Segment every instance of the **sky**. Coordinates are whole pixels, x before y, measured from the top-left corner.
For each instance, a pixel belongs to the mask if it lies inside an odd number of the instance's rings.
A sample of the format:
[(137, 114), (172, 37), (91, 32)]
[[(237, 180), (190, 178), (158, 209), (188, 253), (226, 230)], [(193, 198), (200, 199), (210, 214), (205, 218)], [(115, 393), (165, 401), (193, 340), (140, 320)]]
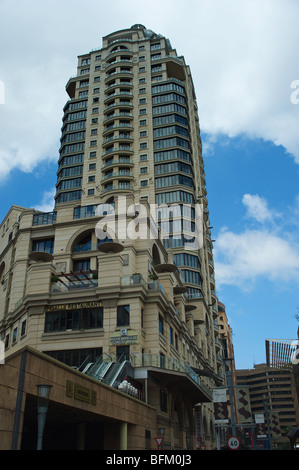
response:
[(210, 215), (213, 236), (217, 294), (220, 301), (225, 304), (229, 323), (232, 329), (236, 365), (237, 369), (248, 368), (266, 361), (265, 339), (296, 339), (299, 324), (296, 318), (299, 306), (299, 30), (299, 2), (295, 0), (154, 0), (146, 3), (135, 0), (88, 0), (84, 2), (76, 0), (0, 0), (0, 221), (13, 204), (48, 211), (52, 210), (63, 109), (68, 97), (64, 89), (68, 79), (76, 74), (77, 56), (102, 47), (102, 37), (116, 30), (128, 28), (137, 23), (170, 39), (171, 44), (190, 66), (198, 102)]

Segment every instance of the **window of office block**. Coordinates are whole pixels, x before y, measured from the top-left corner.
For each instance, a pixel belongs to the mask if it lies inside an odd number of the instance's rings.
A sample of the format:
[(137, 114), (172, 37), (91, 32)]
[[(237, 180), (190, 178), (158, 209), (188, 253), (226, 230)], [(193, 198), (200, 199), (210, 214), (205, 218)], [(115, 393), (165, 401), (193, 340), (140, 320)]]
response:
[(130, 306), (128, 305), (122, 305), (117, 307), (117, 326), (129, 326), (130, 322)]

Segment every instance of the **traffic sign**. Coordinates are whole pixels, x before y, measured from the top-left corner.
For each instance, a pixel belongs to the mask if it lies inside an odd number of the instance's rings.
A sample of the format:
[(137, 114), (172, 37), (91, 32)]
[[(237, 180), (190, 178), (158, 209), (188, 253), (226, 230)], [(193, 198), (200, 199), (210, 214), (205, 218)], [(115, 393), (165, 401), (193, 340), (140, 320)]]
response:
[(265, 439), (264, 442), (264, 448), (269, 450), (270, 448), (270, 443), (269, 439)]
[(228, 447), (232, 450), (238, 450), (240, 446), (240, 442), (238, 438), (236, 436), (232, 436), (228, 439), (227, 443)]
[(163, 444), (164, 437), (155, 437), (155, 440), (158, 446), (158, 449), (161, 450), (162, 442)]

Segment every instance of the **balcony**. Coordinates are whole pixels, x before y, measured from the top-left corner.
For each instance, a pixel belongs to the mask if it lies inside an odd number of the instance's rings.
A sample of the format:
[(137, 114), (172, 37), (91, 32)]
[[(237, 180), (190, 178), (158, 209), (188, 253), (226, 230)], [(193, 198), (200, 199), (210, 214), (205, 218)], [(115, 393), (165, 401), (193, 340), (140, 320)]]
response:
[(214, 271), (214, 263), (212, 259), (208, 259), (208, 264), (210, 273), (213, 273)]
[(79, 78), (77, 77), (71, 77), (68, 81), (66, 85), (66, 91), (71, 99), (73, 99), (75, 97), (76, 83)]
[(124, 91), (120, 92), (116, 92), (107, 96), (104, 101), (104, 104), (106, 104), (110, 99), (115, 98), (126, 98), (131, 99), (133, 98), (133, 94), (129, 91), (124, 92)]
[(104, 119), (103, 123), (105, 123), (105, 124), (110, 121), (113, 120), (125, 117), (125, 118), (132, 119), (133, 119), (133, 115), (129, 112), (125, 112), (123, 111), (116, 114), (114, 113), (108, 116)]
[(164, 288), (160, 282), (156, 280), (153, 280), (149, 282), (145, 280), (141, 274), (133, 274), (135, 275), (123, 276), (121, 279), (121, 285), (125, 287), (126, 286), (134, 286), (138, 285), (142, 286), (146, 289), (151, 291), (156, 290), (161, 291), (166, 297), (166, 293)]
[(107, 74), (110, 70), (112, 70), (116, 67), (125, 66), (129, 64), (131, 65), (132, 64), (132, 60), (130, 59), (117, 59), (119, 60), (115, 60), (107, 64), (106, 65), (106, 70)]
[(130, 179), (132, 180), (134, 178), (132, 174), (129, 172), (119, 172), (117, 173), (110, 173), (104, 176), (101, 181), (104, 182), (115, 179)]
[(122, 49), (118, 49), (109, 53), (106, 58), (106, 61), (111, 58), (115, 56), (119, 56), (120, 54), (125, 55), (123, 54), (132, 56), (133, 55), (133, 51), (126, 48), (127, 49), (120, 50)]
[(94, 288), (98, 286), (97, 276), (98, 271), (91, 271), (84, 272), (78, 272), (62, 273), (51, 277), (51, 292), (56, 293), (67, 292), (80, 289), (87, 289)]
[(113, 124), (107, 127), (103, 132), (103, 136), (104, 136), (110, 132), (116, 130), (121, 130), (125, 129), (129, 131), (132, 130), (133, 130), (133, 126), (128, 122), (129, 123), (125, 123)]
[(214, 329), (218, 335), (219, 332), (219, 325), (217, 320), (215, 319), (213, 321)]
[(122, 78), (131, 77), (133, 76), (133, 72), (130, 70), (118, 70), (120, 71), (116, 71), (109, 73), (105, 79), (105, 83), (109, 82), (109, 81), (112, 77), (114, 78), (118, 78), (118, 77)]
[(117, 103), (113, 103), (109, 105), (107, 105), (104, 109), (104, 114), (106, 114), (110, 111), (116, 108), (128, 108), (132, 109), (133, 107), (133, 106), (132, 102), (128, 101), (120, 101)]
[(107, 160), (105, 164), (102, 165), (102, 170), (103, 170), (110, 166), (112, 167), (115, 166), (126, 166), (131, 167), (134, 165), (128, 156), (128, 160), (127, 158), (123, 159), (119, 158), (119, 160), (113, 160), (115, 159), (109, 160)]
[(125, 81), (121, 82), (115, 82), (107, 86), (103, 93), (107, 94), (107, 93), (115, 88), (119, 88), (120, 86), (124, 86), (128, 87), (133, 88), (133, 83), (129, 81), (124, 82)]
[(159, 382), (162, 380), (167, 380), (168, 386), (172, 384), (174, 388), (180, 388), (192, 400), (194, 404), (202, 402), (212, 402), (212, 392), (203, 382), (200, 376), (201, 370), (192, 368), (189, 364), (182, 360), (171, 357), (162, 356), (158, 354), (130, 354), (130, 361), (135, 370), (135, 378), (138, 380), (145, 380), (145, 386), (146, 384), (146, 379), (149, 374)]
[(49, 262), (53, 260), (53, 254), (48, 251), (32, 251), (29, 255), (29, 259), (33, 261), (38, 261)]
[(215, 304), (217, 300), (216, 295), (216, 294), (215, 290), (211, 290), (211, 300), (212, 304)]
[(184, 294), (187, 300), (202, 300), (204, 298), (202, 292), (198, 291), (199, 292), (188, 292)]
[(112, 142), (116, 142), (125, 140), (125, 141), (129, 142), (133, 142), (133, 137), (132, 137), (129, 135), (123, 134), (119, 134), (121, 135), (110, 137), (109, 137), (104, 141), (102, 145), (103, 147), (106, 145), (111, 143)]
[(133, 186), (132, 186), (129, 184), (120, 184), (118, 185), (109, 185), (109, 186), (104, 188), (103, 191), (103, 193), (105, 193), (113, 191), (129, 191), (133, 190)]
[(73, 251), (73, 253), (79, 254), (77, 253), (83, 253), (92, 251), (96, 251), (98, 248), (98, 244), (96, 243), (84, 243), (86, 244), (76, 245)]
[(123, 251), (124, 249), (123, 245), (111, 239), (106, 239), (108, 238), (101, 240), (99, 240), (97, 247), (98, 251), (102, 252), (103, 253), (119, 253)]
[(102, 156), (104, 158), (111, 155), (111, 156), (116, 153), (133, 154), (134, 152), (132, 148), (128, 145), (119, 145), (119, 147), (113, 147), (106, 149)]

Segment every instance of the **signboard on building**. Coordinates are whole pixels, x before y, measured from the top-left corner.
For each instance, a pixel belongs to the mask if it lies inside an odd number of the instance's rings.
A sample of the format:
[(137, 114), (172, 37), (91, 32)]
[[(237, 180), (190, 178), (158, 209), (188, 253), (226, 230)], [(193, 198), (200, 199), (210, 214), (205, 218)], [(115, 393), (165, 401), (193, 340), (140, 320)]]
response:
[(215, 420), (215, 424), (225, 424), (229, 422), (228, 415), (227, 396), (227, 392), (225, 388), (215, 388), (213, 391), (214, 414)]
[(78, 310), (84, 308), (93, 308), (100, 307), (102, 306), (102, 302), (98, 301), (94, 301), (90, 302), (82, 302), (63, 304), (47, 306), (46, 309), (46, 313), (59, 311), (64, 310)]
[(123, 329), (114, 333), (110, 336), (110, 344), (113, 345), (127, 345), (134, 344), (138, 343), (138, 331), (134, 330), (131, 330)]
[(281, 432), (280, 421), (278, 415), (279, 414), (271, 413), (270, 420), (271, 433), (273, 437), (274, 438), (278, 438), (281, 436)]
[(72, 382), (72, 381), (67, 380), (66, 387), (66, 396), (70, 398), (74, 398), (80, 401), (94, 405), (96, 405), (97, 396), (95, 391), (91, 390), (88, 388)]
[(252, 422), (252, 415), (250, 399), (249, 394), (249, 388), (247, 387), (236, 387), (236, 405), (238, 416), (238, 422), (239, 424), (250, 423)]

